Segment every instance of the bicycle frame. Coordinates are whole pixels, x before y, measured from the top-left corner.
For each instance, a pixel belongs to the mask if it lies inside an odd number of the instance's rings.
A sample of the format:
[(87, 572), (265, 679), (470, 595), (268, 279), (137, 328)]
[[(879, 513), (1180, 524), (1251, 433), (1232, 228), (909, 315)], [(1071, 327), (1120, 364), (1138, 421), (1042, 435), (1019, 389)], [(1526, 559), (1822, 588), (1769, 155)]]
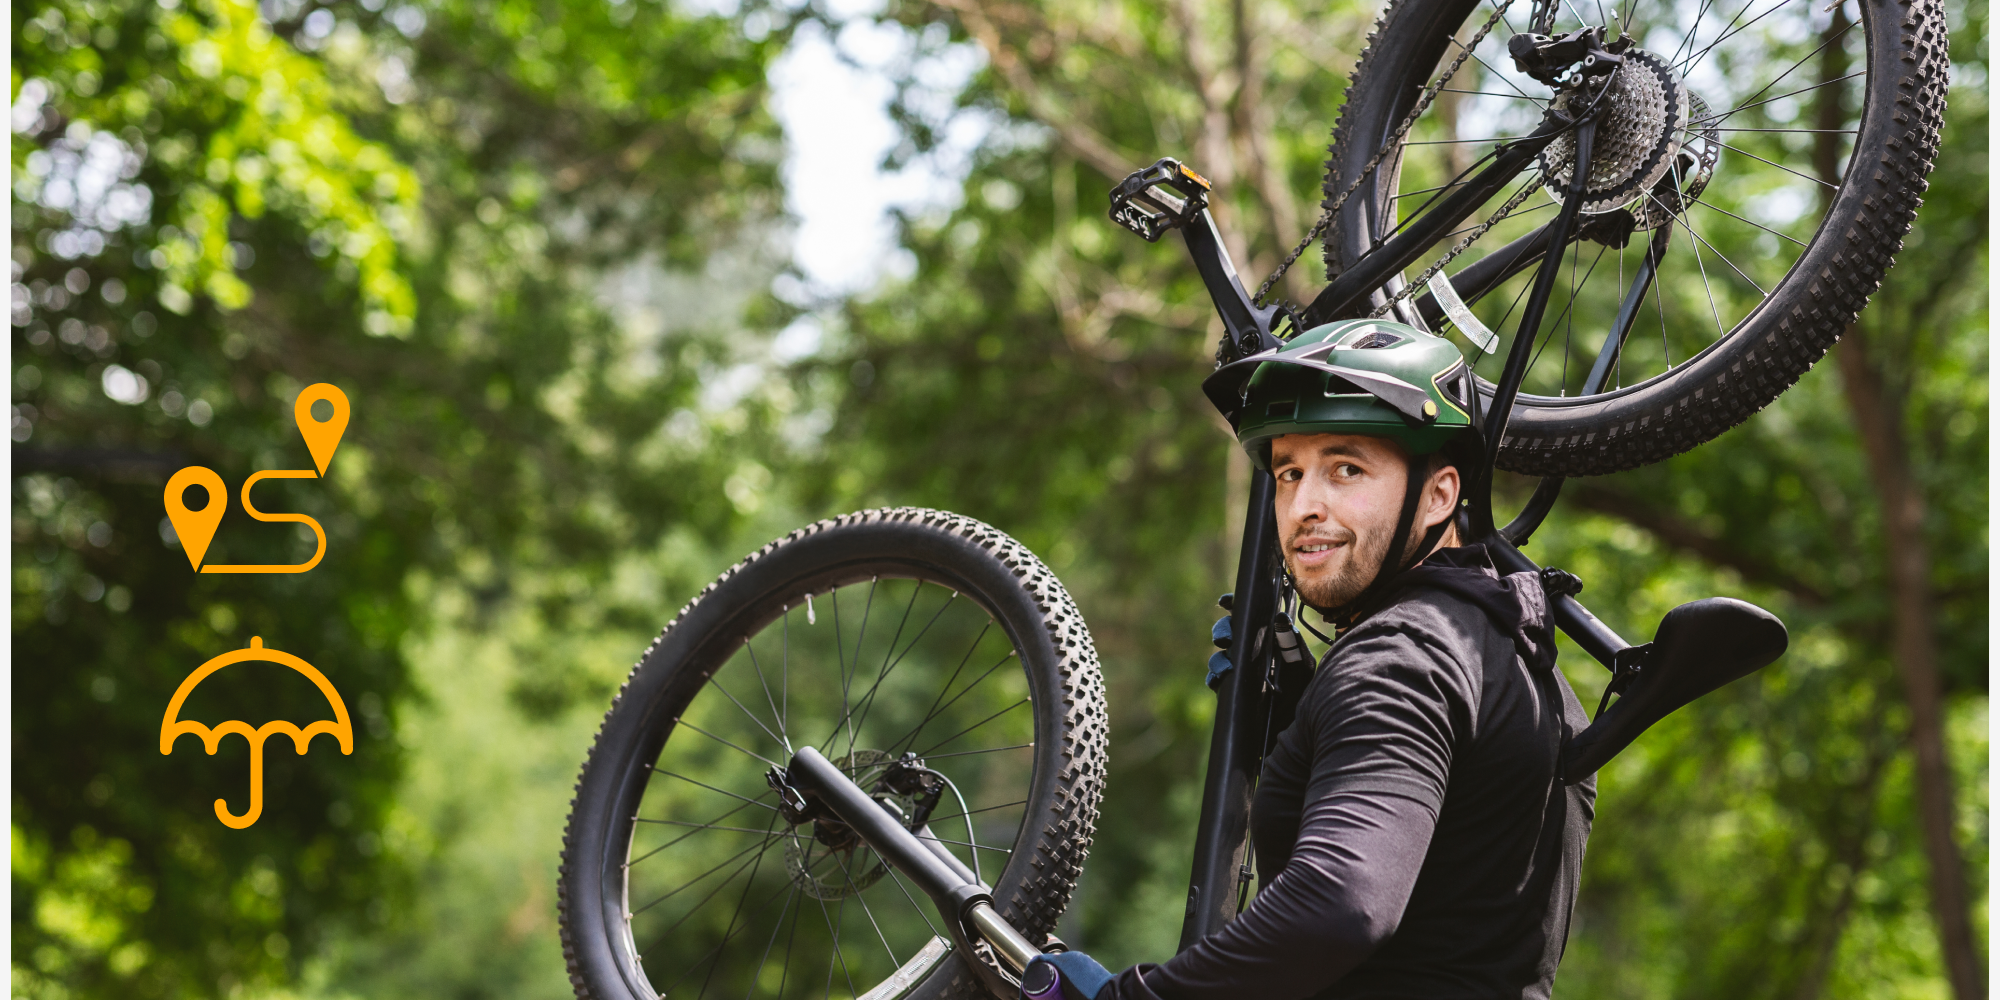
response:
[[(1463, 470), (1471, 517), (1469, 541), (1485, 543), (1504, 573), (1540, 572), (1555, 624), (1614, 673), (1606, 695), (1621, 699), (1566, 742), (1556, 777), (1568, 784), (1589, 775), (1659, 718), (1700, 695), (1770, 663), (1786, 646), (1784, 625), (1766, 611), (1724, 597), (1675, 608), (1646, 647), (1631, 646), (1573, 599), (1575, 578), (1538, 567), (1517, 549), (1549, 513), (1562, 480), (1546, 478), (1518, 518), (1496, 530), (1491, 509), (1492, 470), (1563, 255), (1546, 251), (1569, 242), (1585, 197), (1596, 125), (1589, 113), (1562, 126), (1576, 132), (1577, 161), (1558, 218), (1526, 240), (1540, 242), (1541, 263), (1489, 410), (1482, 415), (1476, 395), (1472, 407), (1488, 442), (1475, 469)], [(1252, 871), (1245, 862), (1251, 793), (1274, 735), (1291, 721), (1303, 690), (1296, 638), (1276, 630), (1283, 597), (1274, 477), (1265, 470), (1254, 474), (1245, 516), (1231, 615), (1230, 666), (1219, 687), (1180, 950), (1220, 928), (1241, 910)], [(766, 776), (789, 823), (829, 820), (844, 824), (931, 897), (961, 950), (982, 939), (1005, 970), (975, 959), (970, 969), (992, 995), (1053, 997), (1059, 977), (1032, 961), (1044, 948), (1026, 939), (994, 910), (992, 890), (946, 850), (919, 817), (914, 827), (808, 746)], [(1282, 314), (1278, 307), (1260, 308), (1246, 291), (1206, 207), (1207, 182), (1172, 160), (1163, 160), (1113, 189), (1113, 217), (1150, 241), (1179, 228), (1225, 327), (1225, 355), (1255, 355), (1279, 346), (1273, 327)], [(1525, 167), (1533, 153), (1501, 157), (1460, 196), (1440, 200), (1439, 217), (1419, 217), (1361, 261), (1321, 294), (1330, 318), (1365, 302), (1452, 224), (1509, 181), (1494, 171)], [(1617, 329), (1586, 384), (1597, 392), (1623, 335)], [(1648, 284), (1664, 238), (1657, 238), (1635, 288)], [(1520, 251), (1472, 280), (1488, 282), (1499, 268), (1522, 269)], [(914, 754), (905, 757), (903, 781), (930, 773)], [(1556, 134), (1545, 128), (1535, 135), (1537, 151)], [(1185, 200), (1153, 189), (1164, 183), (1187, 195)], [(1292, 665), (1279, 670), (1281, 645)]]
[[(1267, 470), (1253, 476), (1243, 528), (1231, 615), (1230, 669), (1219, 685), (1180, 947), (1182, 951), (1235, 917), (1252, 873), (1246, 862), (1250, 800), (1266, 749), (1271, 745), (1272, 720), (1291, 718), (1300, 692), (1272, 684), (1274, 651), (1264, 640), (1281, 598), (1274, 478)], [(1546, 479), (1522, 515), (1504, 529), (1495, 529), (1491, 504), (1492, 470), (1563, 256), (1546, 250), (1567, 245), (1581, 210), (1595, 129), (1593, 117), (1571, 122), (1551, 114), (1532, 135), (1507, 146), (1487, 168), (1365, 256), (1320, 293), (1302, 316), (1307, 327), (1352, 314), (1450, 229), (1520, 174), (1557, 135), (1575, 128), (1578, 160), (1564, 205), (1554, 222), (1517, 242), (1520, 248), (1493, 256), (1506, 259), (1513, 274), (1532, 256), (1540, 256), (1539, 269), (1490, 407), (1475, 415), (1488, 442), (1480, 466), (1465, 477), (1466, 496), (1471, 500), (1472, 541), (1486, 542), (1504, 572), (1541, 572), (1518, 548), (1551, 510), (1561, 479)], [(1178, 228), (1233, 343), (1261, 351), (1279, 345), (1272, 329), (1278, 309), (1257, 307), (1243, 285), (1204, 204)], [(1614, 673), (1623, 654), (1632, 647), (1570, 596), (1557, 593), (1550, 601), (1557, 626)], [(1479, 273), (1472, 280), (1491, 283), (1505, 276)]]

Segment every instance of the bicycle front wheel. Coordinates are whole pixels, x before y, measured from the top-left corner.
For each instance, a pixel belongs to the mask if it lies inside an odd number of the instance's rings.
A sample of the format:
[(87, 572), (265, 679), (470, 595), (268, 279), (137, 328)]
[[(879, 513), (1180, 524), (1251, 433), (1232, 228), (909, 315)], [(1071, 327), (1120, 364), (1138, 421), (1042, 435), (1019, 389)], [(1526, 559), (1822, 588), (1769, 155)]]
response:
[[(1648, 464), (1708, 441), (1774, 400), (1825, 354), (1878, 287), (1915, 215), (1939, 141), (1948, 71), (1946, 23), (1938, 0), (1496, 0), (1391, 0), (1354, 72), (1327, 166), (1327, 205), (1350, 191), (1325, 244), (1329, 276), (1340, 273), (1479, 166), (1498, 144), (1532, 131), (1548, 109), (1579, 111), (1579, 94), (1559, 94), (1515, 69), (1507, 43), (1540, 10), (1553, 10), (1555, 35), (1598, 25), (1631, 43), (1602, 103), (1580, 229), (1567, 246), (1548, 248), (1546, 230), (1574, 167), (1574, 141), (1559, 138), (1530, 170), (1465, 218), (1376, 296), (1371, 307), (1444, 333), (1464, 334), (1481, 380), (1497, 378), (1536, 271), (1549, 253), (1560, 254), (1558, 277), (1498, 459), (1502, 468), (1537, 475), (1599, 475)], [(1478, 355), (1482, 329), (1498, 336), (1492, 354)]]
[[(868, 849), (835, 829), (786, 824), (764, 775), (802, 746), (814, 746), (866, 787), (874, 787), (889, 762), (912, 751), (951, 782), (928, 816), (932, 832), (993, 887), (997, 909), (1034, 941), (1051, 932), (1070, 898), (1091, 840), (1105, 770), (1106, 712), (1094, 648), (1077, 608), (1051, 572), (1018, 542), (981, 522), (942, 512), (903, 508), (862, 512), (814, 524), (767, 546), (726, 573), (685, 608), (642, 658), (611, 708), (583, 767), (565, 836), (560, 900), (562, 937), (576, 995), (597, 1000), (649, 1000), (656, 997), (970, 997), (991, 995), (993, 959), (982, 942), (968, 956), (926, 898)], [(890, 796), (906, 816), (920, 813), (917, 799)]]

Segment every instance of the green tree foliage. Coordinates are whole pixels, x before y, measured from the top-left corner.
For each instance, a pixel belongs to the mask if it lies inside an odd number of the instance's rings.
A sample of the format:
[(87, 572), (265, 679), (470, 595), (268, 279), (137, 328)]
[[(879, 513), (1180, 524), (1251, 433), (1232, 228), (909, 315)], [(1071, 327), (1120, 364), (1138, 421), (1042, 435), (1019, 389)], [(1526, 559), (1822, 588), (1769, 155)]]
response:
[[(405, 760), (395, 730), (413, 692), (404, 641), (431, 613), (425, 579), (468, 587), (476, 607), (495, 608), (534, 565), (569, 584), (537, 590), (530, 611), (555, 618), (603, 583), (617, 551), (670, 525), (724, 531), (737, 508), (709, 501), (738, 462), (699, 443), (757, 433), (762, 395), (701, 408), (694, 390), (743, 358), (714, 333), (734, 328), (767, 257), (777, 206), (775, 125), (762, 108), (763, 69), (784, 38), (750, 41), (728, 21), (650, 3), (397, 6), (83, 1), (13, 7), (14, 651), (24, 668), (14, 691), (14, 986), (19, 996), (211, 996), (284, 983), (341, 928), (384, 928), (408, 901), (405, 859), (422, 854), (422, 836), (394, 799)], [(211, 759), (185, 740), (170, 758), (157, 753), (159, 715), (182, 676), (254, 636), (317, 664), (344, 694), (359, 736), (352, 758), (322, 741), (304, 758), (271, 745), (263, 819), (241, 833), (216, 823), (209, 801), (244, 802), (247, 759), (237, 739)], [(260, 485), (262, 509), (304, 511), (327, 527), (328, 556), (304, 576), (197, 576), (160, 515), (165, 474), (187, 463), (218, 469), (233, 492), (251, 471), (309, 464), (289, 418), (297, 391), (318, 380), (342, 386), (355, 412), (327, 481)], [(325, 701), (301, 679), (263, 663), (226, 671), (203, 685), (182, 716), (207, 721), (327, 718)], [(302, 562), (312, 539), (229, 513), (208, 562)], [(532, 709), (576, 697), (566, 673), (513, 675), (509, 697)], [(675, 283), (707, 306), (665, 315), (648, 292)]]
[[(1217, 211), (1247, 275), (1260, 277), (1310, 221), (1323, 141), (1372, 10), (1358, 4), (902, 4), (887, 11), (915, 46), (895, 109), (905, 160), (932, 149), (952, 112), (991, 122), (956, 208), (902, 220), (915, 275), (823, 311), (827, 350), (788, 372), (744, 329), (776, 330), (792, 311), (761, 292), (781, 267), (780, 136), (766, 108), (765, 70), (790, 37), (768, 10), (704, 16), (651, 0), (569, 3), (55, 0), (13, 8), (14, 246), (14, 985), (19, 996), (563, 995), (551, 882), (569, 785), (612, 686), (671, 612), (744, 551), (810, 517), (880, 503), (923, 503), (977, 515), (1028, 541), (1064, 577), (1092, 623), (1111, 684), (1113, 771), (1095, 848), (1063, 935), (1114, 965), (1164, 957), (1177, 936), (1213, 698), (1200, 683), (1213, 597), (1232, 579), (1245, 466), (1195, 392), (1218, 332), (1205, 294), (1175, 245), (1144, 246), (1102, 219), (1107, 185), (1162, 152), (1188, 155), (1226, 191)], [(1679, 602), (1719, 592), (1758, 600), (1792, 624), (1794, 650), (1780, 665), (1669, 720), (1607, 770), (1563, 990), (1613, 996), (1929, 996), (1943, 990), (1885, 589), (1883, 515), (1831, 360), (1764, 414), (1701, 450), (1648, 470), (1572, 484), (1530, 553), (1584, 575), (1592, 607), (1633, 638)], [(1953, 9), (1957, 79), (1945, 149), (1918, 227), (1863, 325), (1882, 357), (1924, 493), (1968, 881), (1985, 886), (1985, 526), (1986, 5)], [(254, 634), (325, 669), (357, 718), (357, 753), (268, 751), (265, 817), (242, 833), (214, 822), (210, 801), (244, 802), (245, 752), (157, 754), (157, 718), (182, 676)], [(304, 576), (198, 576), (161, 520), (160, 486), (182, 464), (215, 467), (233, 490), (255, 469), (305, 468), (290, 401), (318, 380), (344, 388), (355, 416), (327, 480), (260, 485), (263, 509), (311, 513), (330, 534), (326, 561)], [(323, 718), (311, 686), (266, 666), (218, 675), (183, 714), (206, 721)], [(310, 554), (311, 539), (230, 512), (210, 561), (285, 563)], [(978, 46), (987, 66), (963, 95), (939, 94), (918, 69), (948, 46)], [(1573, 648), (1563, 662), (1590, 701), (1604, 675)]]

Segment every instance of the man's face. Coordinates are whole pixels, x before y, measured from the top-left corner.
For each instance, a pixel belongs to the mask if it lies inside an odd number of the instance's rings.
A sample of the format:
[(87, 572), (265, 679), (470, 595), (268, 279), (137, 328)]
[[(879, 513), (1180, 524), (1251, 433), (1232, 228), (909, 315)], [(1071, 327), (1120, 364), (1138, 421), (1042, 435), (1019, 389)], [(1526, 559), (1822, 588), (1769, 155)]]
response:
[[(1286, 563), (1306, 603), (1323, 608), (1341, 607), (1357, 597), (1372, 581), (1381, 566), (1403, 505), (1409, 460), (1402, 446), (1390, 439), (1354, 434), (1283, 435), (1272, 442), (1272, 470), (1276, 479), (1275, 509)], [(1459, 490), (1456, 470), (1447, 466), (1430, 477), (1411, 541), (1418, 542), (1426, 528), (1451, 516)]]

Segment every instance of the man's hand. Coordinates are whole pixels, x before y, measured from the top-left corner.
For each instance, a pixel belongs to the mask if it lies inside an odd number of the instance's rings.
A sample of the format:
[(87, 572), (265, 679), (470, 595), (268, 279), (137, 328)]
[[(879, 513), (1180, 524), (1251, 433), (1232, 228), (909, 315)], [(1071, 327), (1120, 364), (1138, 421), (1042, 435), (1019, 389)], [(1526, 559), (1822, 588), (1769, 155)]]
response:
[[(1094, 1000), (1114, 977), (1102, 965), (1082, 952), (1068, 951), (1054, 954), (1035, 956), (1023, 976), (1023, 1000), (1051, 1000), (1058, 995), (1066, 1000)], [(1038, 973), (1037, 966), (1052, 966), (1060, 985), (1058, 990), (1045, 973)]]

